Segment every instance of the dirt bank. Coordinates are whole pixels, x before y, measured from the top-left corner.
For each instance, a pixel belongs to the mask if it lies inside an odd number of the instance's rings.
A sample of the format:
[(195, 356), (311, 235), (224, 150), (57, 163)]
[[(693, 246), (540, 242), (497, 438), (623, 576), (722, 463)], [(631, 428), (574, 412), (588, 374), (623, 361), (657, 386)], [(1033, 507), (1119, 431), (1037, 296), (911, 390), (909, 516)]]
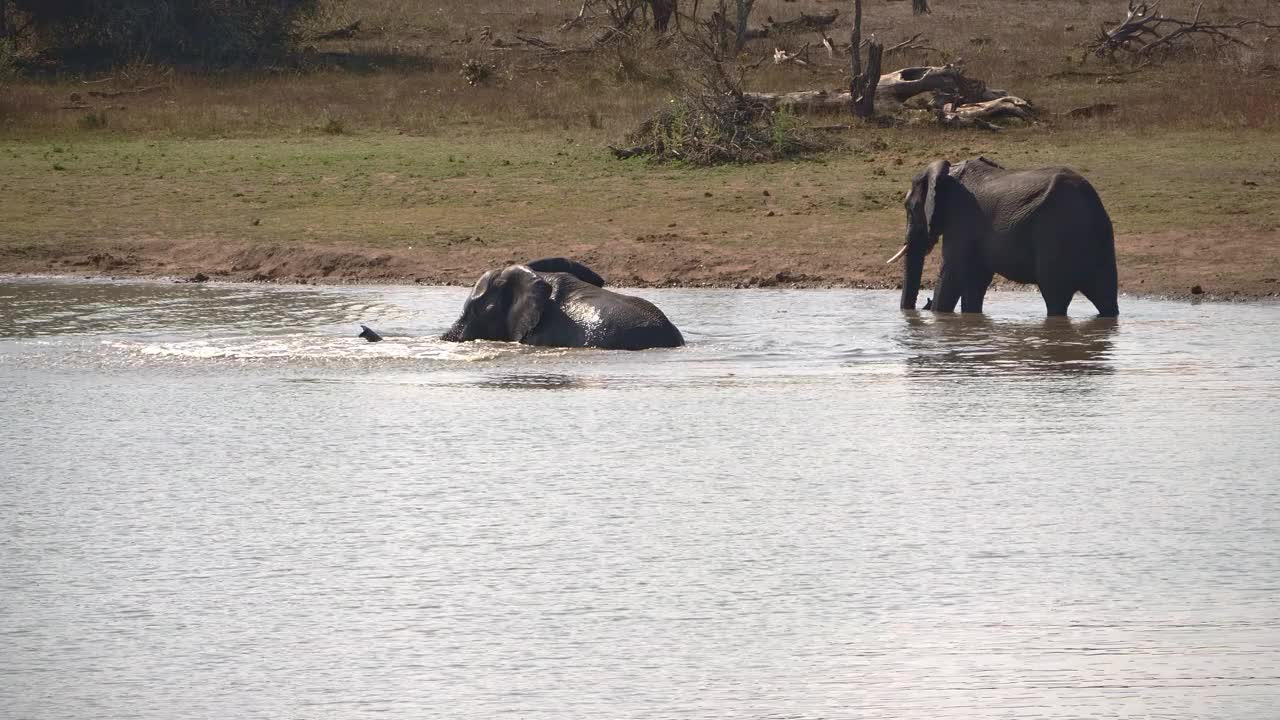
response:
[[(601, 243), (513, 243), (498, 245), (461, 243), (445, 247), (374, 249), (351, 245), (262, 244), (214, 240), (172, 242), (145, 240), (10, 247), (0, 250), (0, 272), (190, 279), (200, 274), (211, 280), (325, 284), (376, 283), (471, 284), (485, 269), (544, 256), (567, 255), (591, 265), (613, 285), (639, 287), (828, 287), (893, 288), (899, 285), (899, 266), (886, 266), (880, 244), (852, 242), (797, 247), (780, 238), (773, 242), (760, 238), (731, 247), (669, 232)], [(1118, 248), (1123, 293), (1177, 297), (1199, 294), (1220, 299), (1258, 299), (1280, 297), (1280, 243), (1257, 234), (1240, 233), (1218, 238), (1165, 233), (1119, 237)], [(936, 265), (925, 270), (927, 278), (936, 275)]]

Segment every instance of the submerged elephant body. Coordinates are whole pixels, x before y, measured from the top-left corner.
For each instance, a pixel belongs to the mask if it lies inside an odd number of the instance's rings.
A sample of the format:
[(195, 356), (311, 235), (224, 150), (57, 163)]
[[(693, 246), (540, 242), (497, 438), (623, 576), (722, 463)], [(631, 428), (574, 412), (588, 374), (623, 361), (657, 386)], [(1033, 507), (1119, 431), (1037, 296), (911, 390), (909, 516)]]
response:
[(1117, 277), (1112, 224), (1095, 189), (1084, 178), (1067, 168), (1009, 170), (981, 157), (953, 165), (944, 160), (936, 161), (914, 179), (906, 201), (908, 219), (907, 242), (896, 257), (905, 256), (901, 308), (915, 309), (924, 260), (941, 236), (943, 241), (942, 264), (931, 309), (951, 313), (958, 302), (963, 312), (981, 312), (985, 293), (996, 273), (1016, 282), (1038, 284), (1049, 315), (1065, 315), (1075, 291), (1083, 293), (1103, 316), (1117, 316)]
[(661, 347), (676, 347), (685, 344), (681, 333), (656, 306), (646, 300), (604, 289), (600, 276), (579, 263), (561, 258), (550, 258), (487, 272), (478, 280), (464, 305), (463, 314), (441, 338), (447, 341), (489, 340), (519, 342), (528, 345), (636, 350)]

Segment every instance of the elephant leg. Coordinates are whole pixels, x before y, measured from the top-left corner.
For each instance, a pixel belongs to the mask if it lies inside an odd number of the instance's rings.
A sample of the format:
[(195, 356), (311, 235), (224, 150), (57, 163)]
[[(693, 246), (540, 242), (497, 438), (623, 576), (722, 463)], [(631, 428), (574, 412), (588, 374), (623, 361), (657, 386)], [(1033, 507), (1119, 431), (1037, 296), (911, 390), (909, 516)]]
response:
[(1051, 279), (1047, 282), (1039, 282), (1039, 288), (1049, 316), (1065, 316), (1075, 293), (1074, 287), (1058, 279)]
[(944, 258), (940, 272), (938, 282), (934, 290), (934, 295), (931, 309), (936, 312), (954, 312), (957, 304), (960, 300), (963, 287), (964, 278), (956, 269), (953, 262)]
[(1064, 261), (1063, 254), (1059, 249), (1067, 245), (1062, 240), (1069, 235), (1058, 235), (1055, 242), (1046, 242), (1039, 245), (1036, 262), (1036, 279), (1049, 316), (1065, 316), (1078, 285), (1078, 275), (1069, 263)]
[(983, 309), (983, 303), (985, 294), (993, 279), (995, 273), (988, 271), (977, 271), (970, 276), (961, 299), (961, 308), (963, 313), (981, 313)]
[(1118, 317), (1118, 283), (1114, 266), (1097, 273), (1079, 289), (1096, 308), (1100, 317)]

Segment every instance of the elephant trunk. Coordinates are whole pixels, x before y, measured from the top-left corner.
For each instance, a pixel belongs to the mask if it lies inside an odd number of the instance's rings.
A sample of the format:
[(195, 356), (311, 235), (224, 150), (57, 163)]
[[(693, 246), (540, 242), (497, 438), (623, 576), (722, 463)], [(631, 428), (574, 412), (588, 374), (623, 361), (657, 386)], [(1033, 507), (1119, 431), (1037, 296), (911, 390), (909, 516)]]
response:
[(447, 331), (442, 335), (440, 339), (447, 342), (464, 342), (466, 339), (464, 333), (465, 323), (460, 319)]
[(908, 252), (904, 260), (904, 270), (900, 308), (904, 310), (915, 310), (919, 291), (925, 257), (924, 252)]

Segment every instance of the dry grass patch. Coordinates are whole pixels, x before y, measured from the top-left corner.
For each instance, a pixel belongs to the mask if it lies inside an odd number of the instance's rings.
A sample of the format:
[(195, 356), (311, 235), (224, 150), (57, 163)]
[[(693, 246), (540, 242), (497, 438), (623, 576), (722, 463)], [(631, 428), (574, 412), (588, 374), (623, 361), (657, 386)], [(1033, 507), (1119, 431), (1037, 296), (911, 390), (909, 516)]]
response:
[[(126, 72), (113, 72), (105, 84), (84, 85), (103, 76), (40, 78), (0, 84), (0, 133), (34, 133), (70, 130), (87, 109), (123, 109), (111, 126), (122, 131), (190, 137), (301, 132), (316, 127), (322, 113), (344, 118), (351, 131), (450, 132), (459, 125), (507, 130), (610, 128), (622, 134), (650, 115), (675, 92), (675, 76), (691, 62), (675, 43), (657, 43), (647, 31), (591, 54), (550, 55), (516, 39), (516, 33), (541, 37), (563, 47), (587, 45), (597, 25), (559, 33), (558, 26), (577, 11), (577, 2), (415, 3), (404, 0), (350, 0), (317, 23), (314, 33), (360, 20), (361, 31), (353, 38), (317, 41), (297, 64), (243, 74), (211, 76), (176, 71), (162, 80), (166, 90), (143, 96), (91, 100), (87, 89), (121, 90), (136, 86)], [(1048, 0), (937, 3), (931, 16), (911, 16), (909, 3), (876, 4), (865, 13), (864, 30), (891, 44), (920, 32), (932, 50), (902, 52), (886, 57), (886, 68), (963, 59), (969, 75), (1034, 101), (1055, 123), (1068, 126), (1200, 128), (1275, 127), (1280, 120), (1280, 45), (1262, 29), (1241, 35), (1254, 47), (1195, 45), (1157, 66), (1123, 76), (1132, 66), (1093, 58), (1081, 66), (1082, 46), (1104, 21), (1118, 21), (1125, 7), (1115, 0), (1084, 0), (1067, 4)], [(747, 89), (765, 91), (848, 87), (846, 58), (827, 58), (813, 32), (752, 41), (740, 60), (752, 65), (779, 48), (792, 52), (810, 44), (810, 65), (764, 63), (748, 77)], [(827, 10), (830, 2), (760, 0), (753, 24)], [(1259, 17), (1280, 24), (1280, 9), (1246, 0), (1224, 0), (1204, 11), (1223, 18)], [(1103, 119), (1079, 120), (1061, 117), (1068, 109), (1095, 103), (1114, 103), (1119, 111)], [(493, 65), (492, 77), (474, 87), (459, 72), (468, 59)], [(847, 23), (842, 17), (829, 35), (847, 43)], [(1189, 1), (1161, 7), (1169, 13), (1192, 13)], [(75, 93), (93, 108), (65, 110)]]

